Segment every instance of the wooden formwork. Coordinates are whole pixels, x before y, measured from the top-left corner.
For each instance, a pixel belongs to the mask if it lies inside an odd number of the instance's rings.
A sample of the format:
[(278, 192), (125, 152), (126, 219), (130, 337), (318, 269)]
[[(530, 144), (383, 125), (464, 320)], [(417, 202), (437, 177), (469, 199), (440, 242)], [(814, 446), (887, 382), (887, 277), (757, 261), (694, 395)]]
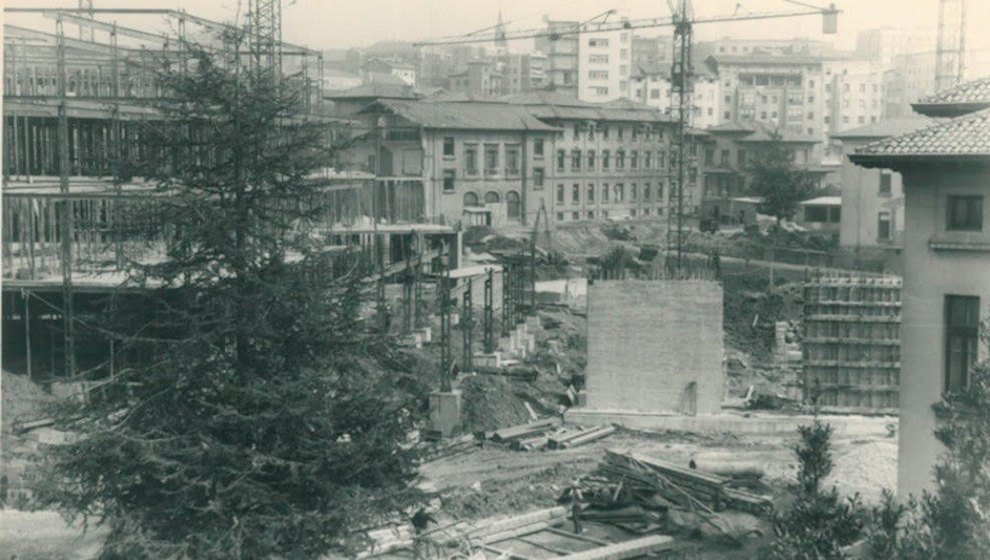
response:
[(804, 337), (803, 341), (804, 401), (810, 403), (815, 400), (824, 409), (867, 412), (890, 412), (898, 408), (900, 366), (901, 279), (897, 277), (861, 277), (842, 275), (818, 275), (808, 278), (804, 288)]

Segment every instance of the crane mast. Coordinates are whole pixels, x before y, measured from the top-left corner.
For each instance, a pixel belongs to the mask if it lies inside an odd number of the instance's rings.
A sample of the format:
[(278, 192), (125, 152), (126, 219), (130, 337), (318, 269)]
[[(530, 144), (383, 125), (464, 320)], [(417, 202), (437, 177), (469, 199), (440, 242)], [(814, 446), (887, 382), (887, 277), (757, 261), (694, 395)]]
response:
[(253, 62), (258, 68), (271, 70), (276, 76), (280, 75), (282, 60), (281, 47), (282, 43), (281, 20), (281, 0), (249, 0), (249, 11), (248, 30), (250, 41), (250, 48)]

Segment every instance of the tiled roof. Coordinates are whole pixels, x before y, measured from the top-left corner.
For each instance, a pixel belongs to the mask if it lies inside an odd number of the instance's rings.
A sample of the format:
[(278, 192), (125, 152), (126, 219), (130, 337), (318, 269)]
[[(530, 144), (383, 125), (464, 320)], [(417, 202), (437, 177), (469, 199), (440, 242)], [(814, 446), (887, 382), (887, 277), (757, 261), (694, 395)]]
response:
[(638, 122), (647, 121), (669, 121), (670, 117), (656, 109), (627, 99), (620, 99), (603, 103), (586, 102), (557, 92), (538, 91), (502, 98), (504, 102), (514, 105), (525, 106), (529, 113), (541, 119), (572, 120), (592, 120)]
[(750, 133), (755, 132), (756, 128), (754, 126), (742, 123), (738, 121), (728, 121), (717, 125), (709, 127), (706, 130), (710, 132), (746, 132)]
[(927, 116), (957, 116), (990, 107), (990, 76), (965, 83), (924, 98), (911, 105), (916, 111)]
[(361, 110), (364, 113), (382, 110), (398, 115), (405, 119), (431, 129), (490, 130), (530, 130), (551, 132), (559, 130), (542, 122), (529, 113), (525, 108), (502, 103), (464, 102), (434, 102), (411, 100), (381, 100)]
[(355, 99), (378, 98), (405, 99), (415, 99), (416, 97), (412, 87), (404, 83), (399, 84), (378, 82), (372, 82), (341, 91), (329, 93), (325, 97), (332, 99)]
[(831, 138), (842, 139), (879, 139), (906, 134), (931, 125), (935, 122), (931, 118), (920, 116), (883, 119), (878, 122), (832, 134)]
[(877, 160), (902, 159), (908, 158), (913, 159), (933, 157), (972, 156), (990, 157), (990, 108), (976, 113), (940, 122), (926, 128), (900, 136), (876, 141), (859, 148), (849, 157), (856, 163), (869, 163)]

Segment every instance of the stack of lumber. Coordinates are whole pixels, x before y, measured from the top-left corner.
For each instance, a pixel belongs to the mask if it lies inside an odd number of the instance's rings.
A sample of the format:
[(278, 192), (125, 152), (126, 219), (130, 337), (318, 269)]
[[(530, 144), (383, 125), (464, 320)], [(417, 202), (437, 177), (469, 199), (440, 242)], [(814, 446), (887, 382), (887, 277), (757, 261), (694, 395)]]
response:
[(540, 371), (533, 367), (515, 366), (506, 366), (500, 367), (476, 365), (471, 368), (475, 373), (490, 375), (498, 375), (531, 382), (536, 380)]
[(583, 445), (606, 437), (616, 431), (615, 426), (603, 426), (587, 428), (582, 427), (561, 429), (557, 420), (547, 419), (500, 429), (488, 434), (488, 439), (494, 442), (508, 445), (513, 449), (529, 451), (547, 448), (552, 449), (563, 449)]
[(634, 452), (622, 453), (608, 450), (599, 471), (611, 480), (620, 481), (628, 485), (630, 491), (641, 499), (653, 494), (657, 494), (679, 506), (693, 511), (699, 509), (710, 513), (730, 508), (757, 514), (765, 512), (772, 507), (772, 503), (766, 498), (728, 487), (729, 478), (698, 470), (683, 467)]

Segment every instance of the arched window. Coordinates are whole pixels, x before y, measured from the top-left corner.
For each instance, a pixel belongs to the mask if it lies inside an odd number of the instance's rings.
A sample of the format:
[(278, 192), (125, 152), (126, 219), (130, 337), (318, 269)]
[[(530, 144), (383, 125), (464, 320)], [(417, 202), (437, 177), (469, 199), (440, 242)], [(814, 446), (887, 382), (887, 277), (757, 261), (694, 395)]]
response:
[(467, 191), (463, 196), (463, 207), (474, 207), (479, 205), (479, 199), (477, 194), (472, 191)]
[(484, 200), (486, 204), (492, 203), (496, 203), (500, 202), (500, 198), (499, 194), (495, 191), (488, 191), (484, 196)]
[(515, 191), (509, 191), (506, 195), (506, 210), (508, 219), (514, 221), (521, 221), (522, 213), (520, 198), (520, 195)]

